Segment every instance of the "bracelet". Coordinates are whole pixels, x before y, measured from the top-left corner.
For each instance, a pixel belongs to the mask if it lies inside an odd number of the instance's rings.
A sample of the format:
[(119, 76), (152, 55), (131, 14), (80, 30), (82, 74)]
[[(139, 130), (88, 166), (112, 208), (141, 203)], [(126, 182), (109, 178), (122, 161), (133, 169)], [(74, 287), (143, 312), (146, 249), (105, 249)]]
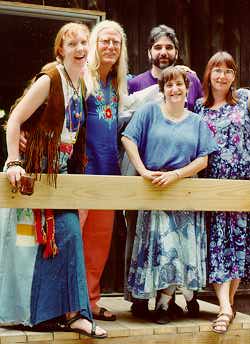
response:
[(7, 169), (11, 168), (9, 167), (18, 166), (23, 167), (23, 162), (19, 160), (14, 160), (16, 161), (9, 161), (7, 164)]

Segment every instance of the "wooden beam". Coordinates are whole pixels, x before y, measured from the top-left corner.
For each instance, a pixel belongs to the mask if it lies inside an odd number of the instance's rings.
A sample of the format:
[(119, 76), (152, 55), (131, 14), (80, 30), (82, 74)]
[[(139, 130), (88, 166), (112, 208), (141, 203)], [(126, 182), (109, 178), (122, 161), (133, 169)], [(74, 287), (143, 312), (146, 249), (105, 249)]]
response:
[(51, 6), (46, 6), (34, 4), (27, 4), (19, 2), (13, 2), (3, 0), (5, 1), (0, 1), (0, 13), (16, 14), (20, 12), (28, 16), (28, 13), (33, 13), (33, 17), (36, 13), (38, 16), (43, 17), (47, 15), (52, 17), (58, 15), (65, 16), (68, 12), (72, 17), (75, 13), (79, 18), (81, 14), (87, 16), (95, 16), (103, 18), (105, 17), (105, 12), (101, 11), (93, 10), (85, 10), (78, 8), (70, 8)]
[(24, 196), (17, 193), (12, 193), (8, 182), (5, 173), (0, 173), (0, 208), (21, 208), (25, 207), (34, 208), (77, 209), (153, 209), (176, 210), (213, 210), (236, 211), (250, 211), (250, 181), (246, 180), (225, 180), (188, 178), (177, 182), (164, 189), (154, 187), (150, 182), (145, 180), (141, 177), (117, 176), (65, 175), (58, 175), (58, 183), (57, 188), (47, 185), (46, 180), (46, 176), (42, 176), (41, 181), (37, 181), (35, 185), (35, 193), (31, 196)]

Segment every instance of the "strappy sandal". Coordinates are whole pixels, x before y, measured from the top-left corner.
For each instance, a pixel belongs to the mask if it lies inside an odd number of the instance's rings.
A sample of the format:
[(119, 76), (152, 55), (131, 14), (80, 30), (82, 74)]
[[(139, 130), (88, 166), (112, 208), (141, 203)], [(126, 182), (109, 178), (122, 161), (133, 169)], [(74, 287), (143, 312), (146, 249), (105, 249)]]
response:
[[(106, 333), (98, 335), (97, 333), (96, 335), (96, 324), (93, 320), (92, 322), (92, 326), (91, 331), (90, 333), (85, 330), (77, 328), (72, 328), (71, 325), (76, 321), (80, 319), (87, 319), (80, 314), (77, 314), (77, 315), (67, 320), (66, 319), (62, 322), (59, 322), (57, 325), (57, 332), (58, 330), (58, 326), (60, 329), (60, 331), (69, 332), (75, 332), (89, 337), (101, 339), (108, 337)], [(90, 321), (89, 319), (86, 320)]]
[[(216, 333), (223, 334), (227, 332), (231, 323), (232, 322), (234, 317), (233, 314), (221, 313), (219, 313), (217, 317), (217, 319), (212, 322), (212, 331)], [(215, 329), (218, 327), (223, 327), (226, 329), (221, 330)], [(226, 317), (228, 319), (219, 319), (222, 317)]]
[(111, 321), (115, 321), (116, 319), (116, 315), (114, 314), (110, 315), (112, 316), (107, 316), (106, 317), (105, 312), (108, 311), (106, 308), (102, 307), (100, 307), (99, 311), (96, 315), (96, 313), (93, 313), (93, 318), (96, 320)]

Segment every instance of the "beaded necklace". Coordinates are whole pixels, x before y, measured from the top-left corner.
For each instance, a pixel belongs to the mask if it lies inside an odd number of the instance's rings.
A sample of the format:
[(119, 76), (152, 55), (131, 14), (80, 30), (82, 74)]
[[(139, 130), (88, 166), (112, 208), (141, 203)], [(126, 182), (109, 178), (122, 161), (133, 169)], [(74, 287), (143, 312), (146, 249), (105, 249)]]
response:
[(64, 65), (63, 68), (63, 69), (66, 79), (70, 86), (73, 90), (74, 95), (73, 96), (74, 100), (75, 100), (80, 97), (80, 89), (81, 87), (80, 82), (80, 78), (79, 78), (77, 87), (76, 89), (65, 67)]
[[(68, 110), (69, 116), (67, 126), (69, 130), (69, 133), (72, 144), (76, 142), (80, 127), (82, 119), (83, 110), (82, 89), (81, 82), (79, 78), (77, 89), (74, 85), (65, 67), (66, 66), (62, 66), (64, 67), (63, 69), (66, 81), (73, 91), (72, 103), (70, 97), (67, 98), (69, 99)], [(73, 133), (77, 133), (74, 136)]]

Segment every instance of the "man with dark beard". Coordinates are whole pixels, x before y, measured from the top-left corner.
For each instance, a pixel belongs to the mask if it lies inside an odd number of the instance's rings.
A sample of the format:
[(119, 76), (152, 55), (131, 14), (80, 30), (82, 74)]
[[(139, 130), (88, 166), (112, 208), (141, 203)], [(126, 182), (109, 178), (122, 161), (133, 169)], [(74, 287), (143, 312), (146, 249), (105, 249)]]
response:
[[(128, 86), (129, 94), (136, 92), (158, 83), (158, 79), (163, 69), (171, 65), (176, 65), (178, 61), (179, 57), (179, 43), (174, 30), (166, 25), (160, 25), (153, 28), (150, 33), (148, 43), (148, 53), (149, 61), (151, 65), (151, 69), (143, 73), (138, 75), (132, 79), (128, 81)], [(190, 84), (187, 99), (187, 106), (189, 110), (193, 110), (195, 100), (202, 97), (201, 85), (199, 80), (197, 76), (193, 71), (188, 72), (188, 77)]]
[[(151, 29), (148, 42), (148, 53), (149, 61), (151, 65), (151, 69), (133, 78), (128, 81), (128, 88), (129, 94), (139, 91), (157, 83), (163, 69), (167, 67), (178, 63), (179, 55), (179, 43), (174, 30), (166, 25), (160, 25)], [(125, 299), (133, 302), (131, 309), (133, 316), (145, 318), (149, 317), (148, 300), (141, 300), (133, 298), (131, 294), (127, 289), (127, 283), (136, 229), (137, 217), (137, 211), (126, 211), (127, 233), (125, 261), (124, 295)], [(196, 100), (202, 96), (202, 90), (200, 81), (195, 72), (184, 66), (182, 67), (187, 70), (187, 74), (190, 84), (186, 101), (186, 107), (192, 111)], [(167, 318), (164, 314), (164, 318), (156, 322), (163, 324), (176, 319), (183, 315), (183, 310), (175, 302), (173, 297), (169, 304)], [(193, 317), (197, 317), (199, 312), (199, 306), (196, 299), (196, 295), (189, 291), (183, 292), (187, 303), (188, 316)], [(122, 165), (122, 175), (135, 175), (136, 172), (125, 154)]]

